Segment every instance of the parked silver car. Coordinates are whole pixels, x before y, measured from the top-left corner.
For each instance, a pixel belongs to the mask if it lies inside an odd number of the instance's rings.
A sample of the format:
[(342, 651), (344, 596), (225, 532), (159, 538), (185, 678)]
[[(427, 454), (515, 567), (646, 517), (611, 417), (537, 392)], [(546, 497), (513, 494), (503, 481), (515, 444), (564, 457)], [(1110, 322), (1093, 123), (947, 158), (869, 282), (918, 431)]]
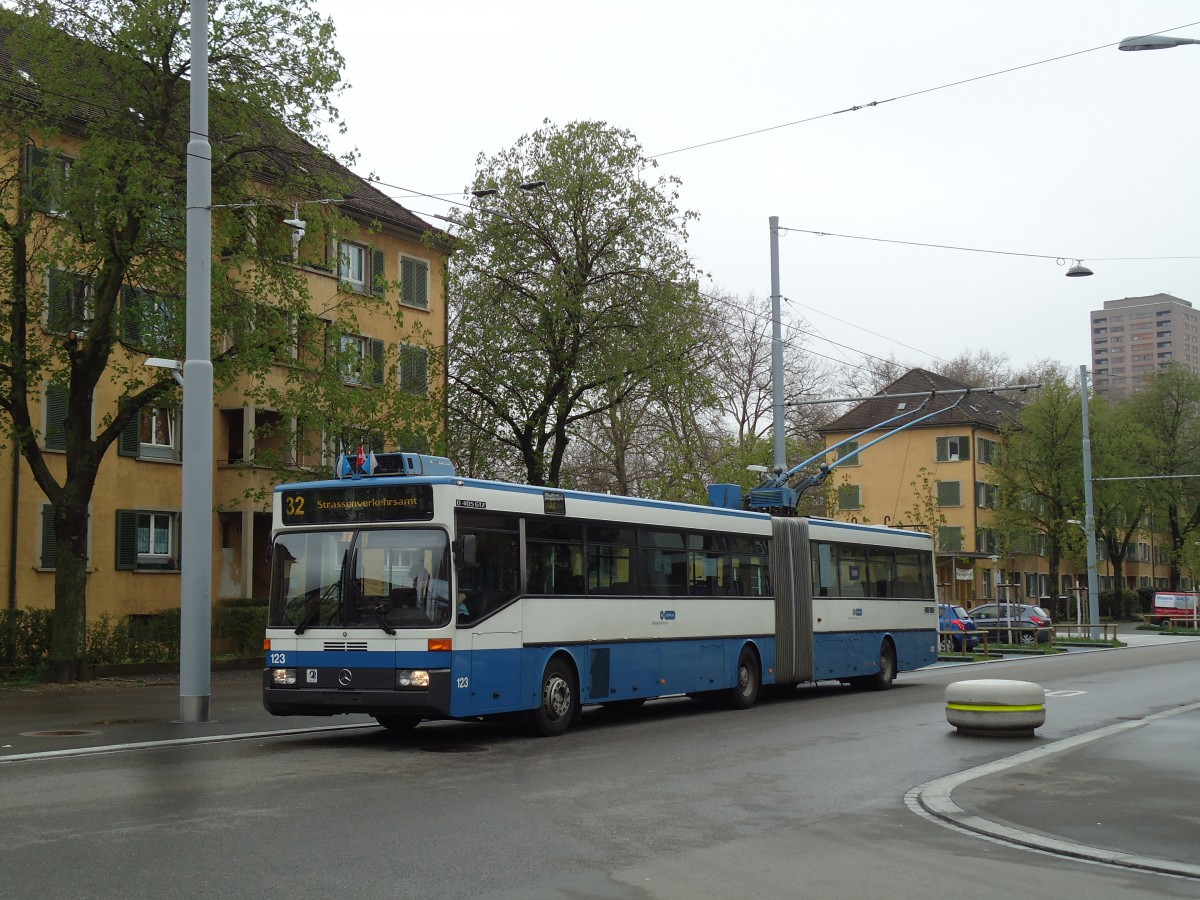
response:
[(993, 602), (978, 606), (970, 610), (970, 616), (979, 630), (987, 631), (991, 642), (1031, 645), (1049, 642), (1052, 632), (1052, 621), (1049, 612), (1042, 607), (1026, 604), (1002, 602)]

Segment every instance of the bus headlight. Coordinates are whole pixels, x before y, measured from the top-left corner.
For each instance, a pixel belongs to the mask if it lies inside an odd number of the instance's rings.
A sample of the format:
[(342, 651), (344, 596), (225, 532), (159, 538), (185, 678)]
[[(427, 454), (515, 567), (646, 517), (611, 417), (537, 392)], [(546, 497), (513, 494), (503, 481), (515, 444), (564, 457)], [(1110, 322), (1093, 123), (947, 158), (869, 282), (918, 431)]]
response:
[(287, 669), (274, 669), (272, 672), (272, 683), (276, 686), (291, 686), (297, 684), (297, 670), (292, 667)]
[(425, 670), (416, 670), (398, 669), (396, 675), (396, 683), (397, 689), (406, 690), (421, 690), (428, 689), (430, 682), (429, 672)]

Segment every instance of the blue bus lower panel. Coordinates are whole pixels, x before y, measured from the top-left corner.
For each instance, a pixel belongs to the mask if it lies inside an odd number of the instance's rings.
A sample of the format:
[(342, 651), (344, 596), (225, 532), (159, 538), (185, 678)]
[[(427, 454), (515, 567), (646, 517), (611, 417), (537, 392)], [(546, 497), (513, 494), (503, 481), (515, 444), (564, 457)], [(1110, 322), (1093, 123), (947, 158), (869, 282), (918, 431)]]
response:
[(896, 667), (898, 672), (914, 670), (934, 663), (937, 659), (937, 633), (933, 630), (869, 632), (846, 632), (814, 634), (813, 680), (848, 679), (873, 675), (879, 671), (881, 650), (885, 641), (891, 640), (896, 652)]
[(583, 705), (731, 688), (736, 683), (737, 655), (748, 642), (760, 658), (764, 684), (774, 683), (775, 645), (774, 637), (741, 637), (657, 642), (624, 642), (556, 647), (546, 646), (454, 652), (451, 715), (458, 717), (534, 709), (540, 704), (540, 690), (547, 665), (557, 653), (568, 657)]
[[(763, 684), (775, 684), (775, 638), (762, 636), (653, 642), (630, 642), (430, 653), (366, 652), (343, 653), (321, 652), (288, 653), (286, 661), (268, 656), (268, 666), (297, 668), (297, 685), (279, 688), (271, 683), (271, 667), (264, 671), (264, 704), (275, 714), (327, 715), (359, 711), (374, 715), (413, 714), (425, 717), (470, 717), (532, 709), (539, 705), (543, 674), (554, 655), (566, 656), (583, 705), (728, 689), (736, 685), (738, 654), (748, 644), (759, 657)], [(880, 649), (886, 639), (895, 645), (898, 672), (914, 669), (936, 662), (936, 631), (817, 634), (813, 639), (813, 680), (844, 679), (870, 676), (879, 670)], [(425, 668), (433, 679), (429, 691), (397, 690), (394, 671), (398, 668)]]

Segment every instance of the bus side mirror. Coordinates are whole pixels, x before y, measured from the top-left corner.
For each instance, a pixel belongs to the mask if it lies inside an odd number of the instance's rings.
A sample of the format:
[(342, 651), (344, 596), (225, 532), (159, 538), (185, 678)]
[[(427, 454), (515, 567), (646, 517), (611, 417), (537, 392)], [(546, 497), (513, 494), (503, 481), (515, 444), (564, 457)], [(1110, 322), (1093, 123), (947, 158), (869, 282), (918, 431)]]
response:
[(466, 534), (454, 542), (454, 551), (456, 562), (458, 568), (472, 568), (478, 566), (477, 545), (477, 536), (473, 534)]

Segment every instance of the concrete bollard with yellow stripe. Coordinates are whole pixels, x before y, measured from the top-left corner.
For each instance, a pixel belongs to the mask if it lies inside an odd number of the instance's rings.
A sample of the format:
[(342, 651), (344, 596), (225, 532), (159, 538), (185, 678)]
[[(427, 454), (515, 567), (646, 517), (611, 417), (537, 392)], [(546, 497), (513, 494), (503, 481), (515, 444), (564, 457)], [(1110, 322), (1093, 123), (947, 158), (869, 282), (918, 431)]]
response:
[(1033, 736), (1034, 730), (1045, 722), (1045, 696), (1043, 688), (1035, 683), (1011, 680), (992, 679), (952, 682), (945, 690), (947, 721), (963, 734), (990, 736)]

